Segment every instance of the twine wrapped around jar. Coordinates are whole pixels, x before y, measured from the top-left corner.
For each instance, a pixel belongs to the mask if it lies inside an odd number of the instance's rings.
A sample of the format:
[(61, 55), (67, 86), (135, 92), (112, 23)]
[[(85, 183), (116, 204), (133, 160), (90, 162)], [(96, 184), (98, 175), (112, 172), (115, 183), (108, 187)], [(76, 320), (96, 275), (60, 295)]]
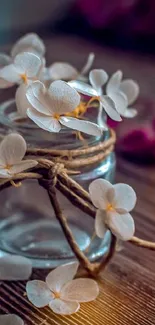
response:
[[(88, 192), (80, 185), (68, 175), (77, 174), (76, 168), (99, 162), (106, 158), (113, 150), (116, 139), (115, 132), (111, 129), (109, 139), (99, 143), (95, 146), (91, 147), (73, 150), (57, 150), (34, 148), (29, 148), (26, 153), (26, 158), (29, 156), (33, 157), (38, 163), (37, 167), (35, 167), (33, 172), (27, 172), (21, 173), (8, 179), (1, 180), (0, 185), (0, 191), (8, 187), (13, 186), (17, 187), (21, 186), (21, 181), (28, 179), (36, 179), (43, 188), (45, 188), (49, 196), (51, 204), (54, 210), (55, 215), (70, 246), (76, 257), (87, 272), (93, 276), (96, 276), (102, 268), (103, 270), (115, 253), (117, 240), (115, 236), (111, 233), (111, 241), (109, 250), (106, 256), (98, 263), (91, 263), (86, 256), (80, 249), (75, 240), (71, 230), (68, 224), (66, 216), (64, 216), (56, 193), (56, 189), (62, 193), (72, 204), (93, 218), (95, 218), (96, 210), (92, 203)], [(132, 237), (132, 239), (128, 241), (135, 245), (155, 250), (155, 243), (142, 240), (136, 237)]]

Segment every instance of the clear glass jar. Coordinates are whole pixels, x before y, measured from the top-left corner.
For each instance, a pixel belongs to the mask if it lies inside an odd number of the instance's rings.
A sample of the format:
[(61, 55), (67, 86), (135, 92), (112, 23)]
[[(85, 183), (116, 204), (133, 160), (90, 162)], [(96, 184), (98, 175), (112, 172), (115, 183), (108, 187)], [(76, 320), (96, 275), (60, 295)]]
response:
[[(60, 264), (69, 262), (76, 259), (66, 240), (59, 224), (56, 219), (47, 194), (45, 190), (39, 186), (36, 180), (22, 181), (22, 186), (18, 188), (11, 187), (0, 192), (0, 204), (1, 208), (0, 221), (0, 251), (4, 252), (26, 256), (32, 260), (33, 266), (42, 268), (55, 267)], [(76, 137), (72, 130), (65, 128), (57, 134), (47, 132), (39, 128), (29, 120), (16, 120), (16, 110), (14, 100), (10, 100), (2, 104), (0, 108), (0, 133), (4, 135), (13, 131), (19, 132), (25, 139), (28, 145), (41, 148), (72, 149), (82, 147), (83, 143), (79, 140), (75, 141)], [(81, 250), (85, 252), (90, 243), (91, 244), (88, 250), (87, 255), (92, 262), (106, 253), (109, 248), (110, 240), (110, 234), (108, 231), (103, 241), (97, 237), (91, 243), (91, 240), (94, 229), (94, 220), (90, 217), (71, 204), (62, 194), (58, 192), (58, 198), (64, 214), (67, 218), (70, 227)], [(80, 169), (80, 174), (72, 177), (79, 183), (87, 190), (91, 181), (100, 177), (108, 180), (112, 182), (114, 177), (115, 169), (115, 156), (112, 152), (103, 162)], [(102, 138), (84, 135), (88, 145), (90, 146), (98, 143)], [(109, 138), (109, 130), (102, 136), (103, 140)], [(90, 110), (88, 118), (94, 120), (93, 111)]]

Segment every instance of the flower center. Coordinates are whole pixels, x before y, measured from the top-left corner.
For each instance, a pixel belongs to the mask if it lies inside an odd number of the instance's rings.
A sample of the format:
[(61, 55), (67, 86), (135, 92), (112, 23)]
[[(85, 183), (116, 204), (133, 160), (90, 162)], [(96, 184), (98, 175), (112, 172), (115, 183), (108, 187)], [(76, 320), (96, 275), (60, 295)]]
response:
[(106, 211), (114, 211), (114, 208), (112, 204), (110, 203), (108, 203), (106, 209)]
[(26, 84), (28, 83), (28, 79), (26, 74), (24, 73), (25, 74), (20, 74), (20, 76), (21, 78), (25, 85)]
[(54, 295), (54, 299), (59, 299), (60, 297), (60, 292), (55, 291), (54, 293), (53, 291)]
[(10, 170), (12, 166), (12, 165), (7, 164), (5, 167), (6, 170)]
[(53, 116), (56, 120), (59, 120), (60, 116), (60, 115), (55, 113)]
[(73, 117), (78, 117), (82, 115), (84, 115), (84, 114), (87, 110), (87, 103), (83, 102), (79, 102), (81, 103), (71, 112), (66, 113), (63, 115)]

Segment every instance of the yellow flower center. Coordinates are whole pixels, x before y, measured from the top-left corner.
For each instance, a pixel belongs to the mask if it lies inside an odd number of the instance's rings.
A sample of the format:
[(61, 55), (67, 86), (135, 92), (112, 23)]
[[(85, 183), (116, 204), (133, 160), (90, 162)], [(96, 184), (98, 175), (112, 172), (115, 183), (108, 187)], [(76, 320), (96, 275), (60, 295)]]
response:
[[(77, 118), (83, 116), (87, 110), (89, 106), (91, 103), (92, 102), (96, 100), (100, 100), (100, 97), (98, 96), (94, 97), (92, 97), (88, 103), (81, 101), (79, 105), (71, 112), (66, 112), (68, 113), (63, 114), (63, 116), (73, 117)], [(56, 113), (52, 116), (56, 119), (59, 120), (59, 119), (61, 115), (60, 115)]]
[(82, 115), (84, 115), (84, 114), (87, 110), (87, 103), (83, 102), (79, 102), (81, 103), (71, 112), (66, 113), (64, 114), (65, 116), (74, 117), (78, 117)]
[(12, 165), (7, 164), (5, 167), (6, 170), (10, 170), (12, 166)]
[(54, 297), (55, 299), (59, 299), (60, 297), (60, 293), (55, 291), (56, 292), (52, 292), (54, 293)]
[(53, 116), (56, 120), (59, 120), (60, 116), (60, 115), (55, 113)]
[(20, 76), (24, 83), (27, 84), (28, 83), (28, 79), (26, 74), (24, 73), (25, 74), (21, 74)]
[(114, 208), (112, 204), (108, 203), (106, 209), (106, 211), (114, 211)]

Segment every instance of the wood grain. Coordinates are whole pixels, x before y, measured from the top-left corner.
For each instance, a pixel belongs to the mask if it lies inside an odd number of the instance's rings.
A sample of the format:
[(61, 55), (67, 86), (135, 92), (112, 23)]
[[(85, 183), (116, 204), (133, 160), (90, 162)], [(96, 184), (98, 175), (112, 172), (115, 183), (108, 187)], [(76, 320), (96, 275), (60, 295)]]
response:
[[(79, 313), (67, 317), (59, 316), (55, 314), (47, 308), (39, 309), (33, 307), (24, 294), (25, 292), (25, 282), (4, 282), (0, 284), (0, 313), (16, 313), (24, 319), (25, 325), (117, 325), (155, 325), (155, 254), (154, 252), (136, 247), (129, 243), (125, 243), (122, 251), (117, 254), (109, 266), (101, 275), (99, 279), (100, 294), (96, 301), (86, 304), (82, 304)], [(49, 56), (50, 60), (62, 60), (63, 56), (70, 61), (70, 60), (80, 68), (90, 50), (94, 50), (97, 54), (96, 66), (105, 66), (105, 60), (110, 71), (116, 66), (119, 68), (124, 68), (129, 75), (139, 79), (142, 84), (142, 91), (146, 94), (149, 88), (147, 74), (153, 80), (155, 74), (151, 64), (155, 61), (153, 58), (149, 59), (136, 57), (131, 54), (123, 56), (120, 52), (114, 53), (78, 39), (66, 38), (59, 37), (52, 40), (47, 40)], [(142, 167), (131, 163), (119, 157), (118, 156), (116, 182), (126, 182), (135, 188), (138, 196), (138, 201), (135, 209), (133, 213), (136, 225), (136, 235), (148, 240), (155, 240), (155, 166), (148, 166)], [(35, 270), (32, 276), (33, 279), (44, 279), (45, 275), (48, 271)], [(1, 93), (1, 101), (9, 97), (6, 90)], [(9, 94), (13, 93), (12, 89)]]

